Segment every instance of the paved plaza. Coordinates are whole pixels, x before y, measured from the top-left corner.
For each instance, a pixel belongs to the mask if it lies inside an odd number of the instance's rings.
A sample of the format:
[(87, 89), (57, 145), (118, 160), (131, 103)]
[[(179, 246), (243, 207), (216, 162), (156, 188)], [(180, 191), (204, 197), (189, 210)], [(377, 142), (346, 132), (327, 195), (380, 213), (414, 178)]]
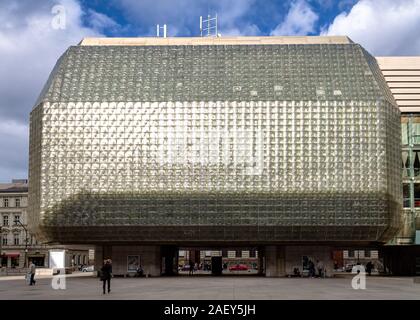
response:
[(386, 277), (367, 277), (366, 290), (354, 290), (351, 286), (351, 275), (347, 275), (328, 279), (290, 278), (268, 278), (252, 276), (224, 276), (220, 277), (202, 276), (190, 277), (186, 276), (146, 278), (112, 278), (112, 294), (102, 295), (101, 282), (91, 274), (73, 274), (66, 278), (66, 290), (53, 290), (51, 284), (52, 279), (47, 277), (39, 277), (35, 286), (28, 286), (22, 277), (0, 277), (0, 299), (103, 299), (142, 299), (162, 300), (183, 299), (194, 300), (198, 299), (219, 300), (252, 299), (345, 299), (420, 299), (420, 283), (415, 283), (414, 278)]

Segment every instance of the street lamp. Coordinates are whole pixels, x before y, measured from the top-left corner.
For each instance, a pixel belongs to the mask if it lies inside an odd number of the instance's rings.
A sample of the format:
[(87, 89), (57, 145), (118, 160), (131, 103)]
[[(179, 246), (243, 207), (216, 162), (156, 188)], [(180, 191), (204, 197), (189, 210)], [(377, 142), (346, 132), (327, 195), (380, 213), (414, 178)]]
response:
[(16, 218), (14, 222), (16, 223), (14, 224), (18, 224), (24, 229), (25, 233), (25, 253), (24, 264), (24, 268), (28, 267), (27, 266), (27, 256), (28, 248), (27, 250), (28, 242), (28, 231), (24, 225), (22, 224), (20, 220)]

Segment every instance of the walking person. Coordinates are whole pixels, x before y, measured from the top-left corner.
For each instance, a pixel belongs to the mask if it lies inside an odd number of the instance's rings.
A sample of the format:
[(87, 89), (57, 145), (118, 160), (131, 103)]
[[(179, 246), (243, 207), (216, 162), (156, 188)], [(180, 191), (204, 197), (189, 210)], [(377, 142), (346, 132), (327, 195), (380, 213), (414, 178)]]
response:
[(367, 272), (369, 276), (371, 276), (372, 268), (373, 270), (373, 265), (371, 261), (369, 261), (366, 265), (366, 272)]
[(107, 282), (107, 290), (109, 294), (111, 290), (110, 287), (110, 283), (112, 275), (112, 263), (110, 259), (106, 259), (108, 260), (105, 260), (103, 265), (101, 269), (101, 280), (103, 283), (103, 294), (105, 294), (106, 284)]
[(194, 269), (194, 264), (192, 260), (190, 260), (189, 263), (189, 275), (193, 275)]
[(140, 266), (142, 265), (139, 265), (136, 270), (136, 276), (139, 277), (143, 277), (144, 273), (144, 271), (142, 267)]
[(324, 266), (322, 262), (322, 261), (317, 260), (317, 264), (318, 274), (320, 278), (322, 278), (324, 274)]
[(309, 260), (308, 265), (309, 273), (309, 277), (312, 278), (315, 276), (315, 266), (313, 262), (311, 261), (313, 260)]
[(36, 266), (31, 259), (30, 261), (29, 259), (29, 266), (30, 280), (29, 285), (35, 285), (36, 281), (35, 278), (34, 280), (36, 270)]

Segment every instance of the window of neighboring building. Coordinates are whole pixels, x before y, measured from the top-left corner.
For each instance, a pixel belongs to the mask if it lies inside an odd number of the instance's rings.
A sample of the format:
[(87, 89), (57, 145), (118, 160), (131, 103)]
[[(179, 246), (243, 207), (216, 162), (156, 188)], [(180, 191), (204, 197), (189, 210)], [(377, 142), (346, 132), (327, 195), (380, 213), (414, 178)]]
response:
[(410, 197), (409, 184), (403, 183), (403, 206), (406, 207), (410, 207)]
[(9, 207), (9, 199), (8, 198), (5, 198), (3, 199), (4, 207)]
[(15, 205), (16, 207), (20, 207), (20, 198), (16, 198), (15, 201)]
[(14, 245), (19, 245), (20, 243), (19, 235), (17, 234), (15, 234), (14, 237)]
[(2, 245), (6, 246), (7, 244), (8, 246), (8, 240), (7, 235), (3, 235), (2, 240)]
[[(403, 189), (404, 207), (410, 207), (410, 187), (408, 183), (404, 183), (406, 184), (403, 184)], [(414, 183), (414, 206), (416, 207), (420, 207), (420, 184), (418, 183)]]
[(18, 225), (18, 222), (20, 222), (20, 215), (15, 215), (14, 217), (14, 221), (15, 225)]
[(19, 257), (11, 257), (11, 267), (14, 268), (19, 267)]
[(9, 217), (8, 215), (4, 215), (3, 218), (3, 226), (9, 226)]
[[(404, 145), (408, 145), (409, 139), (409, 134), (408, 117), (403, 117), (401, 118), (402, 144)], [(419, 117), (413, 117), (413, 124), (412, 129), (414, 134), (413, 139), (414, 144), (416, 145), (420, 144), (420, 136), (419, 138), (420, 132), (420, 122)]]
[(2, 268), (3, 267), (7, 267), (7, 257), (5, 256), (0, 256), (0, 260)]
[(33, 264), (34, 263), (36, 267), (43, 267), (44, 265), (44, 257), (35, 257), (31, 256), (27, 258), (29, 259), (27, 260), (32, 260)]

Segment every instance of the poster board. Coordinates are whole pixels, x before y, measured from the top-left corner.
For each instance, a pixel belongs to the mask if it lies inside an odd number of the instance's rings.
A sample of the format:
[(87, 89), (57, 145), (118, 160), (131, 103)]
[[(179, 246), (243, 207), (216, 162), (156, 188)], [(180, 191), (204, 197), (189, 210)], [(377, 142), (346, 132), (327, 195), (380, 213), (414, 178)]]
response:
[(136, 272), (137, 270), (140, 266), (140, 256), (138, 255), (128, 255), (127, 258), (127, 271), (130, 272)]

